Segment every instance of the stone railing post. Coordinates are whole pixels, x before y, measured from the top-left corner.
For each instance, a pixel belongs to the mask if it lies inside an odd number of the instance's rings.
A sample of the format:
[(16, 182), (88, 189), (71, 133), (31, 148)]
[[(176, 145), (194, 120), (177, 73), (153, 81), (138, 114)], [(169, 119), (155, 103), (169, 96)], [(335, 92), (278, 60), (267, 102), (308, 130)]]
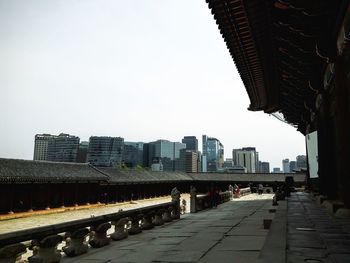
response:
[(86, 241), (86, 237), (89, 233), (90, 231), (86, 228), (81, 228), (71, 233), (66, 233), (67, 238), (66, 239), (66, 245), (62, 249), (65, 254), (70, 257), (77, 256), (88, 252), (88, 244)]
[(196, 211), (199, 211), (204, 209), (204, 198), (200, 197), (202, 198), (197, 198), (196, 201)]
[(153, 228), (154, 226), (152, 222), (152, 218), (154, 217), (155, 213), (154, 211), (151, 211), (144, 215), (144, 216), (142, 220), (141, 228), (144, 230), (147, 230)]
[(20, 260), (23, 253), (24, 254), (26, 251), (26, 247), (24, 244), (20, 243), (15, 243), (17, 244), (13, 244), (5, 246), (0, 249), (0, 263), (15, 263), (15, 262)]
[(162, 218), (164, 222), (169, 222), (173, 220), (171, 216), (171, 214), (174, 208), (172, 207), (170, 207), (166, 209), (165, 210), (163, 214)]
[(114, 233), (109, 236), (114, 240), (119, 240), (124, 239), (128, 237), (128, 230), (126, 226), (128, 223), (130, 219), (131, 218), (126, 217), (126, 218), (119, 219), (118, 221), (112, 221), (112, 223), (110, 224), (114, 225), (114, 229), (115, 229)]
[(180, 193), (176, 187), (174, 187), (171, 192), (172, 203), (173, 202), (175, 202), (174, 207), (172, 214), (172, 218), (175, 219), (179, 219), (180, 217), (180, 200), (181, 196)]
[(196, 206), (197, 206), (196, 202), (197, 200), (196, 198), (197, 192), (196, 188), (191, 186), (190, 193), (190, 213), (196, 213), (197, 211)]
[(152, 225), (159, 226), (164, 224), (164, 222), (162, 218), (162, 214), (163, 216), (164, 209), (159, 209), (155, 212), (155, 216), (154, 219), (152, 223), (154, 224)]
[(42, 239), (39, 241), (31, 241), (34, 245), (33, 252), (33, 256), (29, 257), (28, 259), (29, 263), (55, 263), (60, 261), (61, 257), (61, 253), (57, 250), (57, 246), (63, 239), (63, 237), (59, 235), (52, 235)]
[(92, 236), (89, 242), (89, 243), (92, 247), (97, 248), (105, 246), (109, 244), (110, 242), (110, 238), (107, 237), (107, 231), (110, 227), (111, 229), (111, 224), (107, 222), (105, 223), (103, 223), (97, 226), (92, 226), (90, 230), (93, 231)]
[(129, 233), (130, 235), (134, 235), (139, 233), (143, 231), (142, 230), (140, 226), (140, 221), (143, 217), (142, 213), (137, 215), (133, 216), (131, 222), (131, 228), (129, 229)]

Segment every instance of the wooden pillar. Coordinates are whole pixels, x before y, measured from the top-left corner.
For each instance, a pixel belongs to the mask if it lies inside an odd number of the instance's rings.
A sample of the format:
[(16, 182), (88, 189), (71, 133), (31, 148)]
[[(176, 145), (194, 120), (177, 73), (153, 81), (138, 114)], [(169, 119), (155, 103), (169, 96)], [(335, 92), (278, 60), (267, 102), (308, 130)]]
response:
[(322, 103), (320, 107), (317, 122), (318, 140), (318, 157), (319, 171), (318, 169), (319, 181), (320, 193), (326, 196), (330, 199), (337, 199), (337, 183), (336, 170), (335, 147), (335, 141), (334, 126), (331, 115), (330, 100), (329, 94), (326, 93), (322, 95)]
[(14, 194), (15, 189), (14, 185), (15, 185), (13, 181), (10, 185), (10, 199), (9, 214), (13, 214), (14, 212), (13, 213), (14, 207), (14, 196), (15, 192)]
[(44, 209), (49, 210), (50, 208), (50, 182), (48, 182), (47, 185), (46, 200), (46, 208)]
[(29, 191), (29, 208), (28, 212), (32, 212), (33, 210), (33, 197), (34, 183), (31, 183), (31, 185)]
[(350, 150), (350, 83), (349, 79), (346, 74), (345, 70), (346, 66), (345, 56), (339, 56), (335, 63), (335, 102), (336, 112), (335, 116), (336, 128), (336, 145), (337, 167), (337, 172), (339, 195), (342, 201), (344, 201), (346, 208), (350, 208), (350, 176), (349, 172)]
[(91, 185), (89, 181), (87, 184), (87, 200), (86, 204), (89, 205), (90, 205), (90, 196), (91, 186), (89, 185)]
[(78, 206), (78, 197), (77, 199), (78, 195), (78, 185), (76, 181), (74, 184), (74, 206)]
[(65, 186), (64, 181), (61, 185), (61, 208), (64, 208), (65, 206)]

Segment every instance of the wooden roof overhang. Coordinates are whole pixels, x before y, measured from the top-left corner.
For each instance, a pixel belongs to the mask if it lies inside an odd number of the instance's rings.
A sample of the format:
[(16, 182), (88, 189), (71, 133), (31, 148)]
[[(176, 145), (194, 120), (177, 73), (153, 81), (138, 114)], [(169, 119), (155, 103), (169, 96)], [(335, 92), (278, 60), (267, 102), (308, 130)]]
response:
[(245, 86), (251, 103), (248, 109), (253, 111), (262, 110), (267, 113), (282, 112), (286, 121), (298, 128), (298, 130), (305, 134), (308, 126), (313, 120), (313, 115), (316, 110), (316, 97), (323, 87), (323, 78), (326, 67), (336, 57), (336, 41), (344, 15), (350, 0), (259, 0), (206, 0), (209, 6)]

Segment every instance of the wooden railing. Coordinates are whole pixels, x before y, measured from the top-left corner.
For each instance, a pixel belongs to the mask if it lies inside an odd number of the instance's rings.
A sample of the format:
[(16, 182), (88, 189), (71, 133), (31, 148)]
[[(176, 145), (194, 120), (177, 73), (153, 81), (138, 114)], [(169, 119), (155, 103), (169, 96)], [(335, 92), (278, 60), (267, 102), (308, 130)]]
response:
[[(53, 225), (18, 231), (0, 235), (0, 263), (15, 262), (20, 259), (22, 254), (26, 253), (28, 248), (33, 251), (33, 256), (28, 258), (29, 263), (40, 262), (59, 262), (62, 256), (57, 246), (64, 241), (62, 251), (68, 256), (77, 256), (88, 252), (89, 247), (96, 248), (102, 247), (109, 244), (113, 240), (120, 240), (126, 238), (130, 235), (137, 234), (143, 231), (180, 218), (180, 196), (178, 192), (172, 192), (172, 201), (166, 203), (154, 205), (146, 207), (88, 218)], [(114, 225), (114, 232), (110, 235), (106, 232)]]

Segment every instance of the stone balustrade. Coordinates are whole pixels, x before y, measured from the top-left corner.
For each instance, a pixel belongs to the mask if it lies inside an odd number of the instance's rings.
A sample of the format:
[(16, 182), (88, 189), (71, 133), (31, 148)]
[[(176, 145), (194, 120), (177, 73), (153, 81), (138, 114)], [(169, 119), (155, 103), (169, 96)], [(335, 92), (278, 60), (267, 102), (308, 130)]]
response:
[[(56, 249), (58, 245), (64, 241), (62, 251), (66, 256), (72, 257), (80, 255), (89, 251), (89, 247), (96, 249), (108, 245), (110, 242), (127, 238), (129, 234), (137, 234), (143, 231), (176, 219), (180, 218), (180, 194), (175, 187), (172, 191), (172, 201), (170, 202), (114, 213), (47, 226), (13, 232), (11, 233), (0, 235), (0, 263), (9, 263), (20, 262), (22, 254), (26, 253), (28, 248), (33, 251), (33, 255), (28, 258), (29, 263), (59, 262), (62, 256), (61, 250)], [(110, 235), (106, 232), (114, 225), (114, 232)], [(29, 246), (24, 244), (30, 244)]]
[[(190, 191), (190, 211), (191, 213), (195, 213), (197, 212), (211, 207), (211, 198), (208, 193), (204, 194), (197, 194), (196, 190), (193, 186)], [(232, 194), (229, 190), (224, 192), (220, 192), (217, 198), (216, 203), (219, 204), (230, 201)]]
[(251, 194), (251, 188), (249, 187), (245, 188), (240, 189), (240, 195), (243, 196), (249, 194)]

